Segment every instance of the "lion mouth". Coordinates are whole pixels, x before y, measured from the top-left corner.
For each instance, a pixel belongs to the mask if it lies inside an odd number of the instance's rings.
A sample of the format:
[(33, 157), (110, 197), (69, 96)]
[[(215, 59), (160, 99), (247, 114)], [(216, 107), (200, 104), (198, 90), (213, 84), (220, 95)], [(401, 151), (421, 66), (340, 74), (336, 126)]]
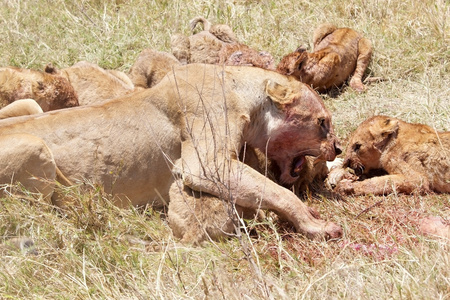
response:
[(295, 178), (300, 176), (300, 173), (303, 168), (305, 161), (305, 156), (299, 156), (293, 159), (291, 167), (290, 175)]

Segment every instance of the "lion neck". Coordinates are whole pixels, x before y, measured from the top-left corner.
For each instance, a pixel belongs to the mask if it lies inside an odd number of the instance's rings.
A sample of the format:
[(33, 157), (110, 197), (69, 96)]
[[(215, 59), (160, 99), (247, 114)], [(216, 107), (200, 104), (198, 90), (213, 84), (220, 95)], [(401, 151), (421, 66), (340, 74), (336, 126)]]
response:
[(284, 121), (284, 114), (279, 110), (275, 106), (267, 96), (265, 101), (250, 114), (250, 120), (246, 125), (244, 129), (244, 141), (251, 146), (265, 152), (271, 137), (275, 136), (282, 125)]

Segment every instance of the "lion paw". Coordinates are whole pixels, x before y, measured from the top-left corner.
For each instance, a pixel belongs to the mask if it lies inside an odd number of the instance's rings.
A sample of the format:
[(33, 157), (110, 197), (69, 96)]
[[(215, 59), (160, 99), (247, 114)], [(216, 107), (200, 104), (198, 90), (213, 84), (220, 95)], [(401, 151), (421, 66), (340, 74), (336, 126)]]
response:
[(354, 192), (354, 181), (346, 179), (342, 179), (337, 185), (335, 189), (336, 192), (343, 194), (353, 194)]
[(337, 167), (331, 169), (325, 182), (326, 187), (331, 190), (335, 189), (342, 180), (356, 181), (359, 178), (354, 174), (353, 170), (348, 168)]
[(366, 91), (366, 88), (362, 82), (361, 79), (353, 78), (352, 78), (349, 83), (350, 87), (356, 91), (361, 93)]

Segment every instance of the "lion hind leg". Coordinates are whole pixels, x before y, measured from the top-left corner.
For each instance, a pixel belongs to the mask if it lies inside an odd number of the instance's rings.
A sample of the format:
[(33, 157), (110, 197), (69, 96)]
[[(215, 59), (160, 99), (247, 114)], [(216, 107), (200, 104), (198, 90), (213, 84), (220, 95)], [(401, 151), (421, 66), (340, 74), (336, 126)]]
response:
[(313, 35), (313, 49), (316, 49), (317, 45), (328, 35), (335, 31), (337, 28), (335, 25), (327, 23), (325, 23), (320, 25), (314, 30)]
[(365, 38), (361, 38), (358, 43), (358, 55), (356, 67), (354, 72), (350, 81), (350, 87), (359, 92), (362, 92), (366, 90), (366, 88), (362, 82), (362, 78), (364, 73), (368, 66), (372, 55), (372, 45), (369, 40)]
[(45, 199), (50, 199), (54, 191), (56, 175), (56, 164), (53, 155), (51, 151), (42, 139), (28, 134), (13, 134), (0, 137), (0, 142), (2, 146), (2, 150), (0, 154), (0, 183), (6, 185), (19, 183), (28, 191), (35, 193), (41, 193)]

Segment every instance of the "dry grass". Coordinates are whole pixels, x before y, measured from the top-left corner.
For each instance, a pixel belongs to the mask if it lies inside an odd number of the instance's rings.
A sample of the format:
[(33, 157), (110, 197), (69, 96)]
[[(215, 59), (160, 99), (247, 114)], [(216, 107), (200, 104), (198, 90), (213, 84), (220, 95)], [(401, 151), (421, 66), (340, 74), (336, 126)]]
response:
[[(248, 223), (249, 235), (219, 243), (207, 243), (202, 247), (183, 246), (173, 239), (162, 215), (149, 209), (124, 210), (116, 209), (98, 189), (89, 194), (81, 194), (75, 189), (68, 191), (82, 208), (64, 215), (42, 201), (9, 197), (0, 200), (0, 239), (27, 235), (35, 241), (38, 255), (28, 255), (4, 249), (0, 258), (0, 298), (45, 299), (103, 298), (116, 299), (176, 299), (180, 298), (209, 299), (384, 299), (389, 298), (450, 299), (450, 267), (449, 242), (418, 235), (417, 219), (429, 215), (449, 216), (449, 195), (392, 195), (385, 197), (348, 197), (341, 200), (316, 196), (308, 196), (307, 203), (322, 212), (322, 217), (343, 225), (345, 233), (343, 239), (335, 242), (312, 242), (294, 233), (290, 226), (269, 219), (262, 223)], [(440, 130), (450, 130), (450, 28), (450, 5), (448, 1), (378, 0), (304, 1), (272, 0), (200, 1), (152, 1), (134, 0), (124, 1), (2, 0), (0, 7), (0, 66), (11, 65), (29, 68), (40, 68), (50, 61), (63, 68), (82, 59), (105, 67), (127, 71), (141, 50), (148, 47), (169, 52), (170, 34), (177, 32), (188, 33), (188, 20), (200, 14), (215, 23), (230, 23), (240, 40), (253, 47), (271, 52), (277, 59), (301, 44), (308, 45), (313, 28), (325, 21), (353, 28), (361, 32), (373, 42), (375, 54), (366, 76), (382, 77), (383, 81), (370, 84), (367, 93), (360, 95), (345, 88), (336, 96), (322, 95), (333, 114), (334, 123), (339, 136), (345, 141), (352, 130), (364, 119), (375, 114), (387, 114), (409, 121), (426, 123)]]

